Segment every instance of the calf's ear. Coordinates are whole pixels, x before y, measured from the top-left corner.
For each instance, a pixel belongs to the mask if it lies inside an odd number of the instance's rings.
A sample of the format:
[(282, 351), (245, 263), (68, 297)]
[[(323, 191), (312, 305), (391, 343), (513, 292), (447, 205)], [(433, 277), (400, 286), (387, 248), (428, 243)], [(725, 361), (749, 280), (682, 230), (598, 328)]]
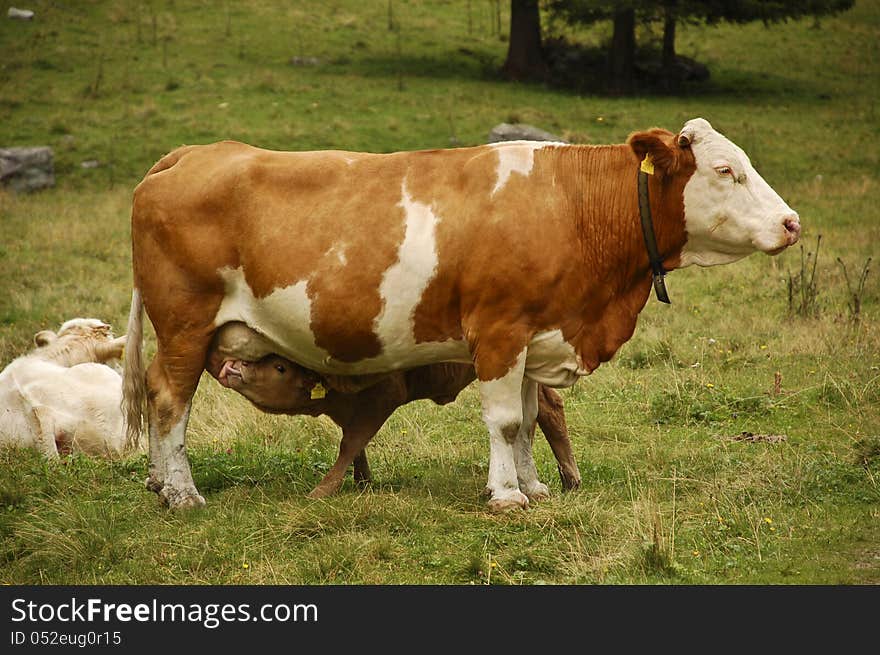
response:
[(56, 333), (50, 330), (43, 330), (38, 332), (34, 336), (34, 342), (37, 347), (42, 347), (48, 345), (57, 339)]
[(674, 174), (678, 168), (678, 153), (672, 144), (673, 134), (656, 128), (648, 131), (635, 132), (629, 136), (627, 143), (641, 162), (649, 154), (653, 163), (655, 172), (662, 174)]

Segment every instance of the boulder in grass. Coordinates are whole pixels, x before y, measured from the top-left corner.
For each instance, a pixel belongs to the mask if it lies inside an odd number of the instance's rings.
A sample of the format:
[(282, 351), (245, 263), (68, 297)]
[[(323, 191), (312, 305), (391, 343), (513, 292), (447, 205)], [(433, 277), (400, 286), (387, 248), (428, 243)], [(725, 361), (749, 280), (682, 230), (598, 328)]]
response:
[(523, 123), (501, 123), (492, 128), (489, 132), (488, 143), (493, 143), (507, 141), (523, 140), (534, 141), (551, 141), (565, 143), (565, 140), (556, 135), (531, 125)]
[(53, 162), (53, 152), (51, 148), (45, 146), (31, 147), (0, 148), (0, 184), (17, 192), (24, 193), (54, 186), (55, 182)]
[(11, 19), (26, 20), (32, 20), (34, 16), (34, 12), (30, 10), (19, 9), (14, 7), (9, 7), (7, 14), (7, 17)]

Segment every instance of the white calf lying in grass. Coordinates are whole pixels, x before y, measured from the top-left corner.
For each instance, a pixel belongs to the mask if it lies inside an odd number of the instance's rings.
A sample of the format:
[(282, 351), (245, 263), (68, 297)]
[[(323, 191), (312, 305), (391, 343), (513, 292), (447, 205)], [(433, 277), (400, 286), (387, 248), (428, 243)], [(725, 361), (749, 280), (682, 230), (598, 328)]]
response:
[(64, 323), (57, 333), (46, 330), (37, 333), (34, 338), (37, 349), (12, 361), (0, 374), (0, 444), (35, 448), (51, 459), (72, 451), (110, 457), (122, 455), (125, 448), (125, 432), (121, 410), (121, 375), (105, 363), (121, 358), (126, 336), (114, 338), (108, 325), (96, 319), (77, 318)]

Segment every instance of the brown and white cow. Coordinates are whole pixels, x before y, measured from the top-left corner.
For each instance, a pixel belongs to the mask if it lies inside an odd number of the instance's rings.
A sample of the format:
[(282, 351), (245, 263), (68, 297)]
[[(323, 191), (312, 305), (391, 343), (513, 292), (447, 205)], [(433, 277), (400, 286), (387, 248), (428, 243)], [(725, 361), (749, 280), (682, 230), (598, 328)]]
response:
[[(386, 154), (339, 152), (273, 152), (233, 142), (179, 148), (156, 163), (135, 190), (132, 215), (134, 287), (125, 364), (125, 399), (133, 440), (146, 403), (150, 430), (151, 485), (171, 508), (202, 505), (185, 452), (185, 433), (191, 403), (214, 332), (227, 322), (243, 322), (273, 342), (275, 352), (325, 376), (376, 374), (439, 362), (471, 363), (475, 367), (490, 441), (489, 505), (494, 511), (527, 504), (548, 490), (538, 479), (528, 439), (536, 416), (538, 384), (567, 387), (611, 357), (631, 336), (651, 288), (652, 274), (639, 219), (637, 180), (640, 161), (650, 154), (654, 168), (648, 185), (658, 247), (665, 269), (731, 262), (757, 250), (773, 254), (796, 242), (800, 229), (797, 215), (761, 178), (742, 151), (702, 119), (693, 119), (677, 135), (657, 128), (632, 134), (626, 145), (592, 146), (513, 142), (471, 148)], [(159, 349), (145, 376), (141, 352), (143, 307), (154, 325)]]
[[(354, 463), (354, 477), (357, 482), (369, 482), (371, 478), (365, 447), (397, 408), (414, 400), (427, 399), (441, 405), (452, 402), (477, 376), (469, 364), (439, 363), (377, 376), (364, 381), (355, 376), (322, 376), (271, 352), (271, 345), (242, 323), (232, 322), (222, 326), (215, 335), (205, 366), (206, 370), (224, 386), (237, 391), (262, 411), (292, 415), (329, 416), (342, 430), (343, 434), (336, 462), (309, 496), (317, 499), (335, 493), (341, 485), (348, 466)], [(568, 435), (562, 398), (556, 391), (539, 384), (537, 421), (555, 456), (563, 489), (578, 489), (581, 480)]]

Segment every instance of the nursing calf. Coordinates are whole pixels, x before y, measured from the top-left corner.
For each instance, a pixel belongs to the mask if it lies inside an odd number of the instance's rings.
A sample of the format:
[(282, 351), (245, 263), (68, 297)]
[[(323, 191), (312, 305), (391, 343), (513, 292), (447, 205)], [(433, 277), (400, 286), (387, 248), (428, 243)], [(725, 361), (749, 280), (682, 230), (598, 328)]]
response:
[[(441, 363), (369, 378), (322, 376), (277, 355), (267, 353), (270, 346), (259, 335), (240, 323), (229, 323), (218, 330), (204, 368), (223, 385), (236, 391), (266, 412), (317, 416), (325, 414), (343, 430), (337, 461), (309, 496), (317, 498), (331, 495), (338, 490), (349, 465), (354, 463), (354, 476), (357, 481), (369, 481), (371, 476), (364, 448), (395, 410), (406, 403), (426, 398), (440, 405), (451, 403), (464, 388), (476, 379), (473, 367), (466, 364)], [(563, 489), (576, 489), (580, 483), (580, 476), (568, 436), (562, 400), (558, 393), (542, 385), (539, 390), (537, 421), (546, 437), (556, 458)]]
[(122, 393), (122, 376), (105, 363), (122, 357), (125, 337), (114, 338), (108, 325), (96, 319), (74, 319), (64, 323), (57, 333), (46, 330), (37, 333), (34, 338), (37, 349), (12, 361), (0, 374), (0, 445), (34, 448), (50, 458), (57, 458), (60, 453), (81, 452), (91, 455), (112, 457), (123, 454), (126, 445), (124, 421), (121, 409)]

